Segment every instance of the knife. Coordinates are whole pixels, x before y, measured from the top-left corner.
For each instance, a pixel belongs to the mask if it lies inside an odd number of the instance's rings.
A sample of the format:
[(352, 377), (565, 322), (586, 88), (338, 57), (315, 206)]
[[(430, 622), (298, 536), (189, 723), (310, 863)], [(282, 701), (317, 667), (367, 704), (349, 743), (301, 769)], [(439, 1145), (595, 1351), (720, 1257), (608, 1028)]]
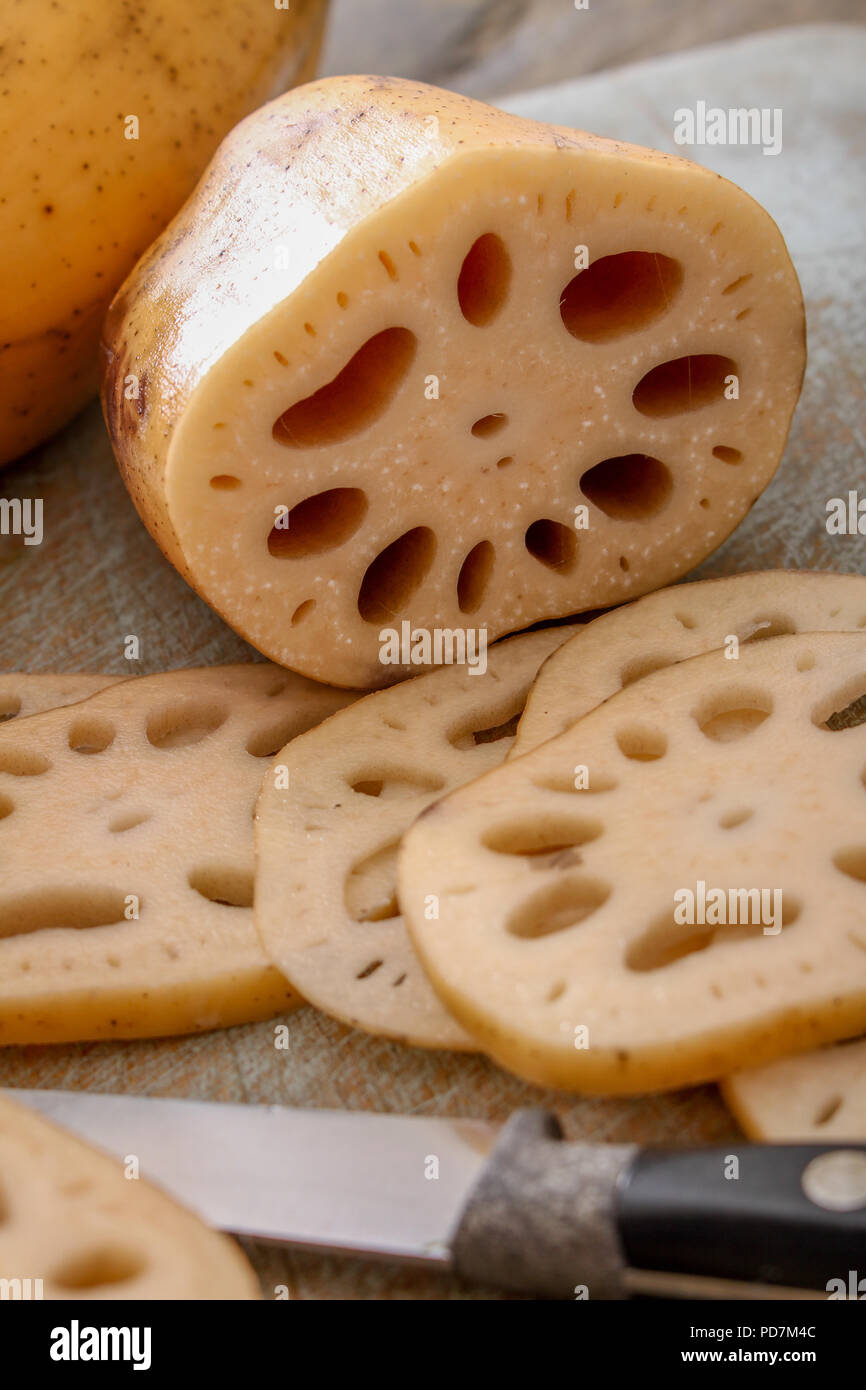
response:
[(635, 1293), (689, 1298), (826, 1299), (833, 1288), (850, 1287), (850, 1277), (866, 1260), (866, 1145), (754, 1145), (646, 1150), (634, 1144), (566, 1143), (556, 1116), (540, 1111), (519, 1111), (501, 1128), (475, 1121), (15, 1088), (6, 1093), (124, 1161), (135, 1154), (142, 1173), (214, 1226), (235, 1234), (325, 1253), (385, 1258), (452, 1271), (468, 1281), (554, 1298), (618, 1299)]

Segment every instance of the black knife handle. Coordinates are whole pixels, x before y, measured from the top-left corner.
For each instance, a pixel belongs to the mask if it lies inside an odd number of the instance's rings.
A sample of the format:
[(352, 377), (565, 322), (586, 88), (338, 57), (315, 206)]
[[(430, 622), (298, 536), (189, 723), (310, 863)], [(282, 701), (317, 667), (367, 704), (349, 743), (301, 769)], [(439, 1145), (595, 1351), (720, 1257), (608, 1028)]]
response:
[(824, 1298), (862, 1278), (866, 1287), (866, 1145), (749, 1145), (668, 1150), (641, 1150), (637, 1146), (563, 1142), (558, 1119), (544, 1112), (520, 1111), (509, 1120), (468, 1199), (450, 1246), (457, 1272), (471, 1281), (558, 1298), (617, 1299), (634, 1292), (663, 1292), (692, 1297), (779, 1297), (778, 1288)]
[(641, 1151), (621, 1181), (618, 1208), (619, 1230), (629, 1268), (816, 1291), (825, 1295), (850, 1282), (851, 1270), (866, 1278), (866, 1145), (755, 1145), (734, 1143), (724, 1147)]

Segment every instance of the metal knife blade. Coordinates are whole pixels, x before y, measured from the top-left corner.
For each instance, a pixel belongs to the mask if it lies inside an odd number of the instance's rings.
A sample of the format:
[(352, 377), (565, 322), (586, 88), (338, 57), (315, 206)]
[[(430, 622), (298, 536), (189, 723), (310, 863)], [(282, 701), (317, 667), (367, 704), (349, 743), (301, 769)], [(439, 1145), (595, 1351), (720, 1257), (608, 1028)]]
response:
[(666, 1150), (566, 1140), (555, 1114), (518, 1110), (500, 1130), (481, 1122), (68, 1092), (12, 1090), (6, 1093), (118, 1157), (137, 1156), (140, 1171), (216, 1226), (240, 1234), (314, 1250), (450, 1266), (471, 1282), (562, 1298), (623, 1298), (636, 1291), (683, 1297), (767, 1299), (825, 1297), (855, 1271), (866, 1242), (866, 1144), (734, 1145)]
[(450, 1261), (449, 1241), (469, 1193), (495, 1141), (498, 1129), (481, 1122), (131, 1096), (12, 1088), (4, 1091), (8, 1098), (28, 1105), (90, 1143), (121, 1159), (137, 1155), (141, 1173), (211, 1224), (228, 1232), (333, 1253), (353, 1253), (442, 1266)]

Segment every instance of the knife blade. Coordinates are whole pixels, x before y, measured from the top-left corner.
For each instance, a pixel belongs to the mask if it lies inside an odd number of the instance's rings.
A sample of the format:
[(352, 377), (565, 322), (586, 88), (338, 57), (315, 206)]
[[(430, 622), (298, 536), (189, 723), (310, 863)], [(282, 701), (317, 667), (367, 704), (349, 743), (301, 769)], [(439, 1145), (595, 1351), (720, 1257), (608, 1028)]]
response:
[(468, 1280), (551, 1297), (623, 1298), (637, 1292), (683, 1297), (770, 1299), (827, 1298), (830, 1288), (845, 1287), (866, 1256), (866, 1145), (730, 1145), (725, 1148), (641, 1149), (633, 1144), (567, 1143), (554, 1115), (520, 1110), (502, 1129), (477, 1121), (15, 1088), (6, 1093), (123, 1161), (136, 1156), (141, 1172), (215, 1227), (240, 1235), (322, 1252), (391, 1259), (453, 1270)]

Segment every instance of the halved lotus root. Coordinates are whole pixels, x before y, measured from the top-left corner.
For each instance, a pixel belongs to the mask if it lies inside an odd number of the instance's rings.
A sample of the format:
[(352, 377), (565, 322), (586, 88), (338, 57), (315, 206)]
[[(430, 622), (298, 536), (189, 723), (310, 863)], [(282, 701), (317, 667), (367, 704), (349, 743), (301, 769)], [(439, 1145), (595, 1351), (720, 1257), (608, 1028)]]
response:
[(620, 602), (668, 582), (695, 565), (733, 530), (776, 470), (800, 387), (805, 351), (801, 293), (780, 232), (756, 202), (717, 174), (675, 157), (524, 119), (422, 84), (387, 78), (339, 77), (297, 88), (245, 121), (223, 143), (197, 191), (126, 282), (107, 321), (104, 406), (122, 473), (147, 526), (177, 568), (237, 631), (278, 662), (335, 684), (380, 686), (409, 671), (379, 663), (380, 630), (406, 620), (421, 628), (487, 625), (491, 639), (538, 621)]
[(365, 698), (293, 742), (279, 754), (263, 783), (256, 814), (255, 918), (267, 954), (308, 1002), (358, 1028), (423, 1046), (460, 1049), (475, 1045), (436, 997), (412, 949), (396, 897), (396, 857), (401, 836), (420, 812), (441, 794), (501, 764), (513, 738), (514, 727), (540, 662), (574, 630), (566, 627), (517, 636), (488, 650), (484, 674), (451, 665)]
[(17, 718), (25, 717), (81, 701), (104, 689), (117, 684), (126, 678), (99, 674), (0, 672), (0, 725)]
[(142, 1179), (128, 1180), (121, 1163), (94, 1149), (23, 1106), (0, 1097), (0, 1280), (22, 1281), (23, 1290), (10, 1296), (65, 1300), (245, 1300), (259, 1298), (258, 1280), (239, 1247)]
[(813, 631), (854, 631), (866, 628), (866, 576), (781, 570), (744, 574), (675, 586), (656, 592), (602, 616), (583, 627), (545, 662), (531, 691), (509, 757), (519, 756), (567, 729), (609, 697), (648, 674), (704, 652), (722, 648), (732, 635), (743, 645), (776, 636)]
[(347, 702), (349, 695), (264, 664), (175, 672), (125, 681), (76, 705), (0, 726), (0, 1043), (52, 1042), (91, 1038), (147, 1036), (204, 1029), (271, 1016), (292, 998), (287, 984), (263, 954), (253, 923), (253, 809), (269, 755)]
[(439, 994), (484, 1050), (523, 1077), (576, 1090), (629, 1093), (693, 1084), (866, 1030), (866, 720), (866, 647), (860, 634), (784, 636), (742, 648), (738, 661), (715, 651), (645, 677), (559, 736), (434, 805), (404, 839), (397, 881), (412, 940)]
[(866, 1039), (858, 1038), (805, 1054), (783, 1058), (762, 1067), (736, 1072), (722, 1083), (722, 1093), (727, 1104), (750, 1137), (771, 1142), (832, 1142), (836, 1140), (866, 1141)]

